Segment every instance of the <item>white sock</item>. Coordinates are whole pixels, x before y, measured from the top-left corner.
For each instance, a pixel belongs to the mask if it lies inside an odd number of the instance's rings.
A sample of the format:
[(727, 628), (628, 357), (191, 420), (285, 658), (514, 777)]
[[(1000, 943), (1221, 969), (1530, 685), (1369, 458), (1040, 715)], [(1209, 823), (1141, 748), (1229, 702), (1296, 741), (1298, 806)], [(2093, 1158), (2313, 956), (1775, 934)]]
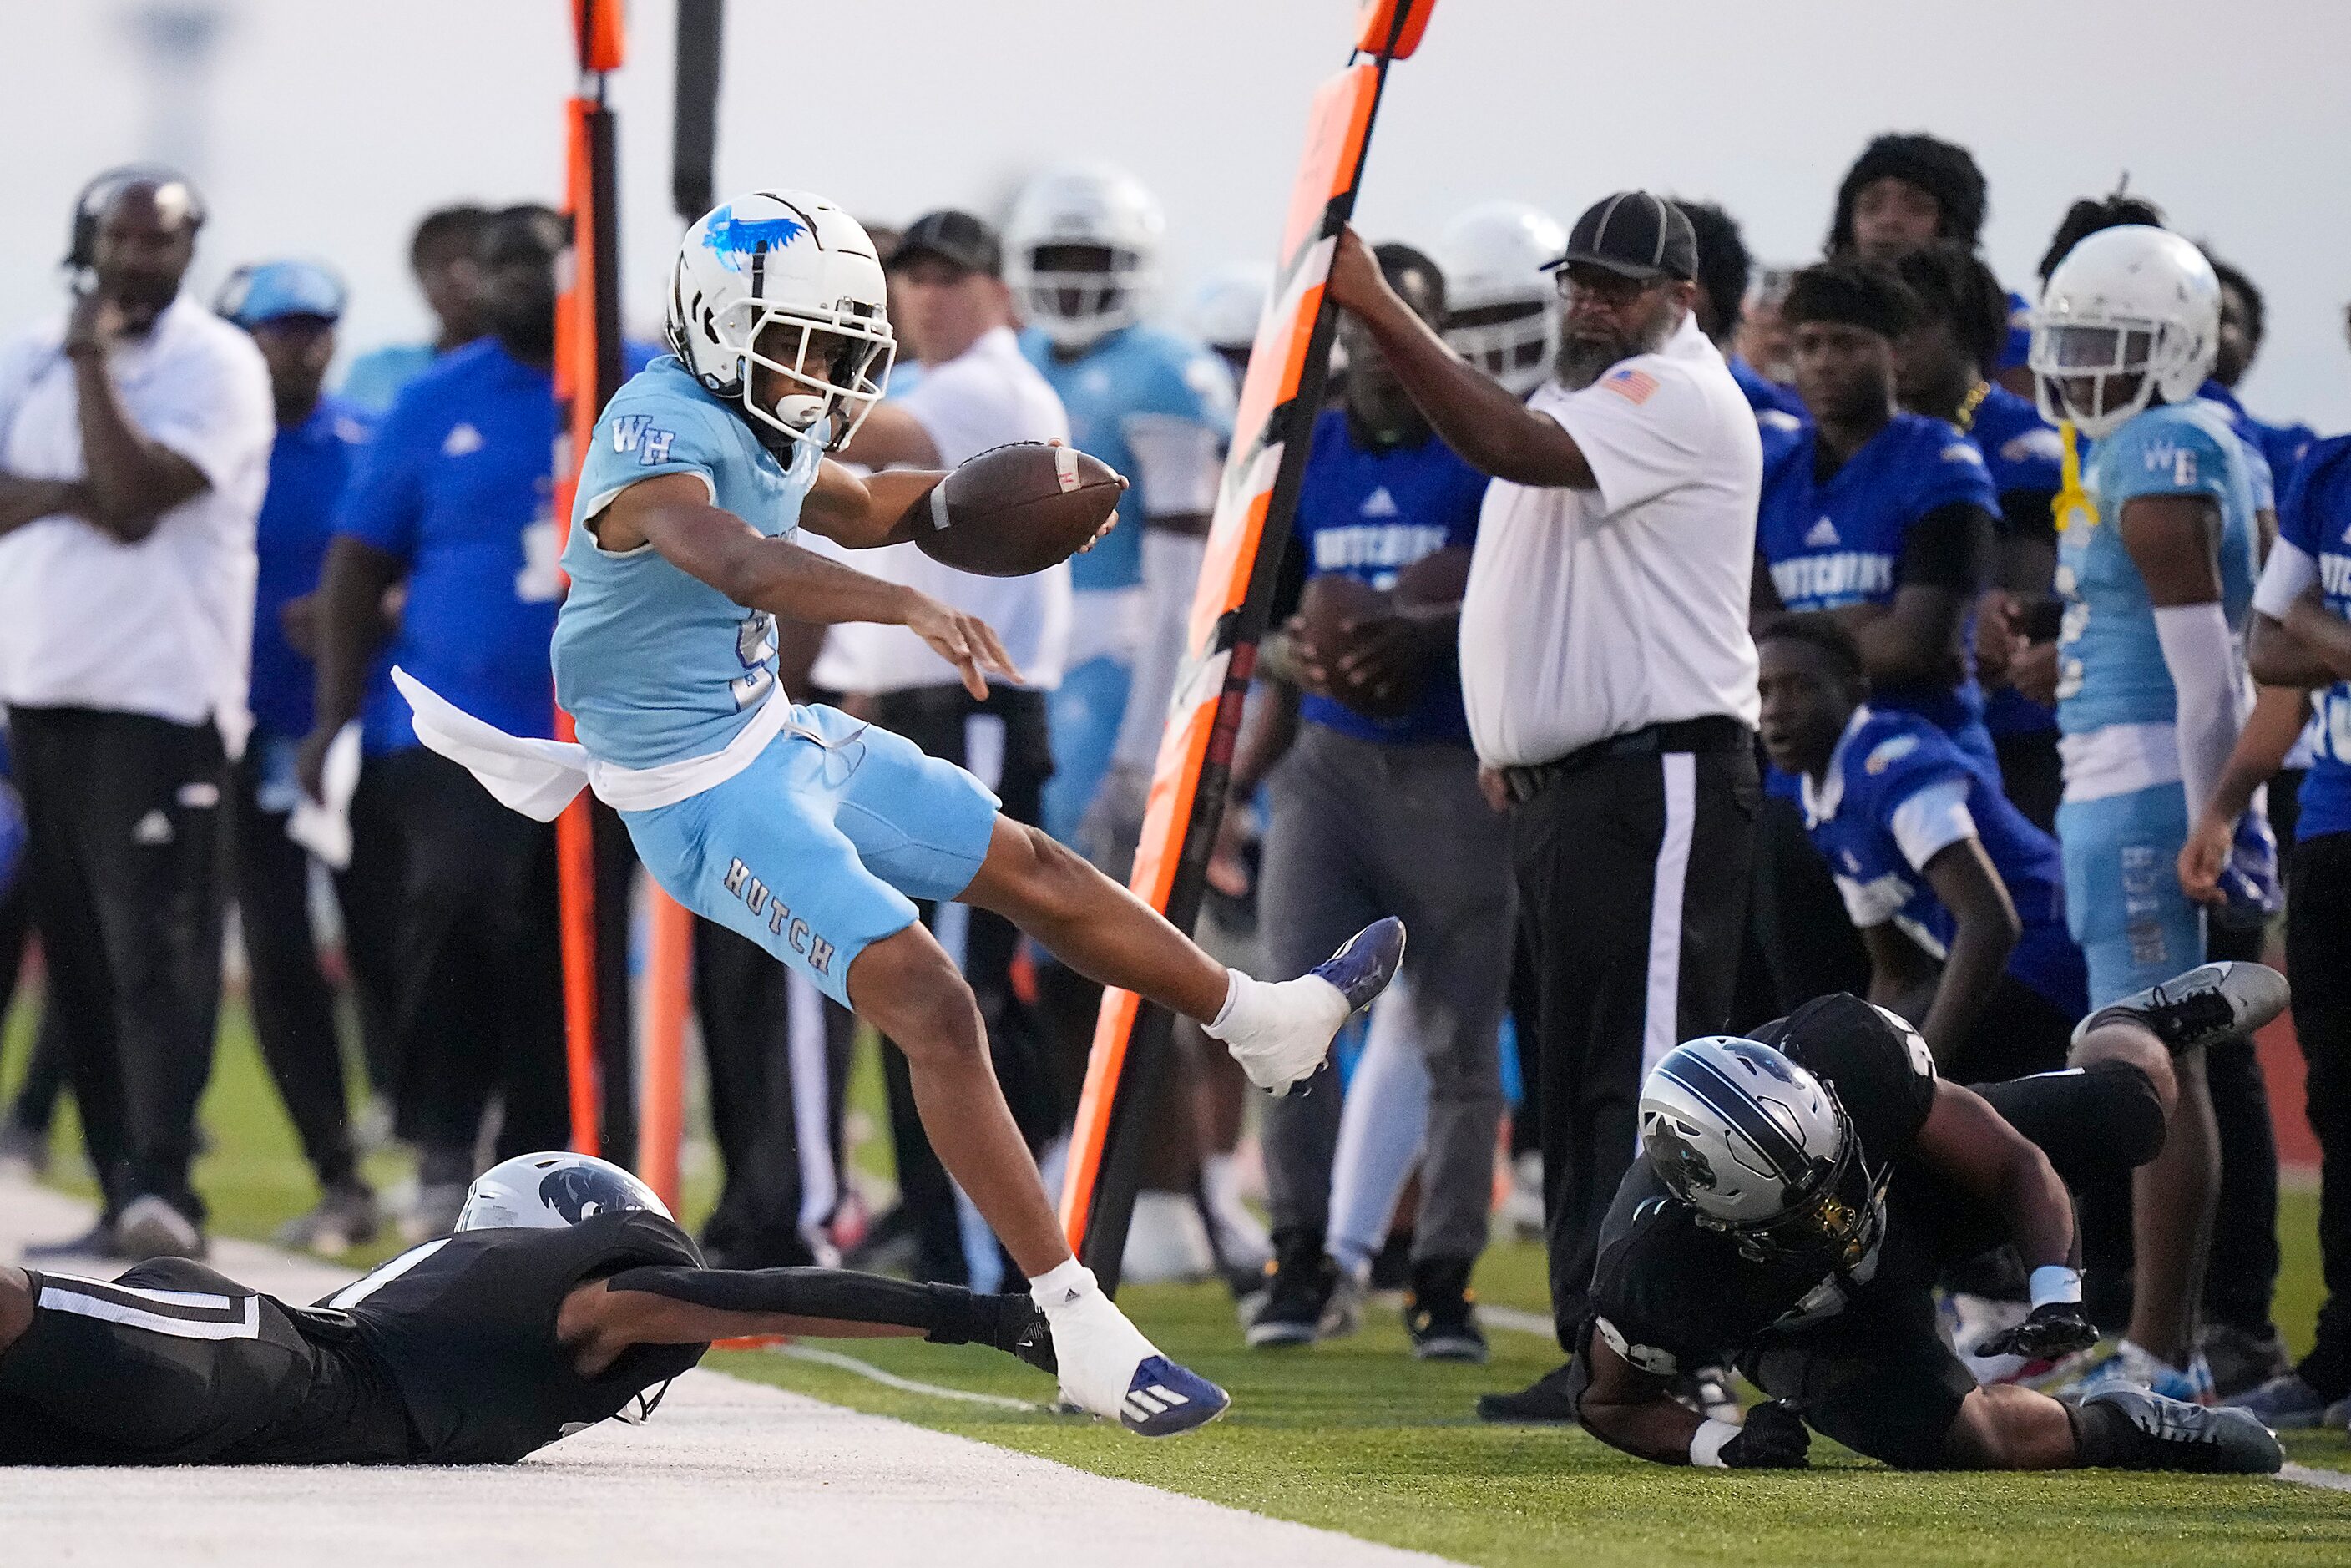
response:
[(1080, 1261), (1073, 1257), (1031, 1281), (1030, 1293), (1034, 1303), (1050, 1316), (1068, 1309), (1088, 1296), (1098, 1292), (1097, 1278)]
[(1318, 1044), (1326, 1042), (1345, 1020), (1348, 1011), (1343, 995), (1328, 981), (1311, 974), (1284, 982), (1263, 982), (1230, 967), (1228, 997), (1217, 1018), (1202, 1024), (1204, 1032), (1241, 1054), (1263, 1049), (1303, 1031), (1319, 1031)]

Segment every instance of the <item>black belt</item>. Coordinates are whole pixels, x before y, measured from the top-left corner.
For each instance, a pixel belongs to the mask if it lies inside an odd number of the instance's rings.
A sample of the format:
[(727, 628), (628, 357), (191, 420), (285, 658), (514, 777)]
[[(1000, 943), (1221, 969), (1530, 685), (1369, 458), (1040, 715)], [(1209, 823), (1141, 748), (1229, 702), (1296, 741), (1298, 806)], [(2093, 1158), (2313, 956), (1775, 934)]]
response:
[(1687, 720), (1656, 724), (1596, 741), (1550, 762), (1527, 766), (1508, 766), (1500, 769), (1507, 791), (1514, 801), (1525, 802), (1559, 780), (1603, 760), (1626, 757), (1677, 753), (1726, 753), (1745, 750), (1753, 745), (1754, 732), (1742, 723), (1727, 716), (1708, 716)]

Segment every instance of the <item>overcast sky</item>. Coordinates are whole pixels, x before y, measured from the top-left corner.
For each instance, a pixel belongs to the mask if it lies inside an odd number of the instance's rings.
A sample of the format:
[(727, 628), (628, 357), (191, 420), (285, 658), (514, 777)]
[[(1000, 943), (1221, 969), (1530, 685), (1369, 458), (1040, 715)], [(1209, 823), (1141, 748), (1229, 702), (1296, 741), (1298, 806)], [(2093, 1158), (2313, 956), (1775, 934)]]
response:
[[(2008, 281), (2022, 285), (2067, 200), (2111, 188), (2120, 174), (2256, 277), (2271, 298), (2270, 341), (2245, 390), (2257, 413), (2351, 429), (2351, 362), (2339, 321), (2351, 290), (2351, 216), (2343, 159), (2351, 143), (2351, 6), (2335, 0), (2241, 0), (2225, 8), (2178, 0), (1828, 0), (1597, 4), (1590, 0), (1440, 0), (1421, 55), (1396, 69), (1374, 144), (1361, 217), (1374, 236), (1426, 240), (1459, 208), (1496, 195), (1533, 200), (1568, 220), (1587, 201), (1630, 183), (1721, 200), (1743, 221), (1759, 256), (1796, 261), (1816, 255), (1840, 172), (1873, 132), (1921, 128), (1972, 145), (1991, 183), (1988, 254)], [(347, 349), (419, 334), (425, 317), (403, 274), (404, 236), (419, 213), (445, 200), (553, 198), (561, 176), (561, 100), (573, 79), (567, 0), (8, 0), (10, 45), (0, 56), (1, 330), (57, 305), (57, 261), (74, 191), (96, 169), (138, 156), (177, 158), (197, 172), (214, 206), (196, 279), (207, 290), (236, 262), (289, 253), (329, 259), (354, 286)], [(1145, 180), (1167, 206), (1175, 293), (1215, 264), (1270, 251), (1313, 85), (1342, 63), (1354, 0), (732, 0), (721, 117), (719, 187), (804, 184), (883, 220), (951, 203), (998, 214), (1026, 171), (1074, 154), (1116, 160)], [(643, 0), (630, 6), (632, 60), (619, 78), (629, 319), (650, 327), (676, 223), (667, 209), (673, 5)], [(209, 70), (155, 67), (135, 16), (160, 11), (216, 17)]]

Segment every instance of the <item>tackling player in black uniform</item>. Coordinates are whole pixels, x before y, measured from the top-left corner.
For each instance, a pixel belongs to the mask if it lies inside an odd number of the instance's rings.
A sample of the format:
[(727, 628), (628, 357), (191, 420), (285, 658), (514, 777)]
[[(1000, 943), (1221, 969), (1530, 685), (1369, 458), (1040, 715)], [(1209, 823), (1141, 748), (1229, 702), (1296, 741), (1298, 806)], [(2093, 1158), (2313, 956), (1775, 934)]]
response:
[[(2022, 1386), (1980, 1386), (1938, 1334), (1931, 1286), (1944, 1267), (2010, 1242), (2032, 1270), (2032, 1312), (1978, 1353), (2052, 1357), (2092, 1344), (2098, 1334), (2081, 1310), (2068, 1178), (2146, 1162), (2160, 1149), (2177, 1094), (2171, 1057), (2253, 1028), (2283, 1009), (2285, 981), (2257, 964), (2211, 964), (2094, 1014), (2077, 1030), (2069, 1070), (1970, 1089), (1938, 1079), (1924, 1042), (1900, 1018), (1845, 994), (1815, 999), (1748, 1040), (1715, 1037), (1669, 1051), (1645, 1083), (1639, 1116), (1645, 1157), (1627, 1173), (1604, 1223), (1591, 1301), (1569, 1387), (1583, 1425), (1611, 1446), (1661, 1463), (1775, 1469), (1805, 1465), (1811, 1428), (1899, 1469), (2029, 1469), (2089, 1467), (2271, 1473), (2283, 1463), (2275, 1437), (2245, 1412), (2188, 1405), (2131, 1388), (2097, 1392), (2073, 1407)], [(1702, 1417), (1668, 1396), (1676, 1372), (1729, 1357), (1771, 1397), (1739, 1425)]]
[(0, 1266), (0, 1463), (53, 1465), (507, 1463), (605, 1418), (643, 1419), (671, 1379), (696, 1364), (713, 1340), (768, 1333), (840, 1337), (921, 1334), (937, 1343), (987, 1343), (1050, 1372), (1055, 1366), (1044, 1317), (1029, 1299), (824, 1270), (712, 1270), (651, 1190), (621, 1168), (587, 1156), (553, 1153), (510, 1159), (475, 1182), (456, 1234), (413, 1249), (313, 1307), (286, 1305), (186, 1259), (142, 1263), (110, 1284)]

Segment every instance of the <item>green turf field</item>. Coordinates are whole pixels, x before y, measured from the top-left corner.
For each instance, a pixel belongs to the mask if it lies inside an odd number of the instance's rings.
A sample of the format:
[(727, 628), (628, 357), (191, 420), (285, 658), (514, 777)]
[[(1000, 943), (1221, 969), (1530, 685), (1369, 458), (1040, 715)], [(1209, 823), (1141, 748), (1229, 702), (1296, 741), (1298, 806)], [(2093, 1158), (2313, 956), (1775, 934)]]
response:
[[(1225, 1421), (1185, 1439), (1148, 1445), (1096, 1423), (896, 1390), (844, 1369), (770, 1352), (716, 1353), (711, 1364), (826, 1399), (1246, 1509), (1497, 1568), (1627, 1564), (1869, 1565), (2129, 1563), (2133, 1566), (2351, 1563), (2351, 1495), (2273, 1482), (2096, 1474), (2035, 1477), (1900, 1476), (1815, 1444), (1816, 1471), (1803, 1475), (1700, 1474), (1632, 1462), (1577, 1432), (1483, 1427), (1470, 1414), (1476, 1393), (1521, 1385), (1553, 1364), (1552, 1347), (1540, 1335), (1497, 1331), (1492, 1365), (1469, 1369), (1413, 1363), (1392, 1310), (1376, 1308), (1356, 1338), (1283, 1354), (1243, 1349), (1225, 1292), (1205, 1286), (1136, 1288), (1122, 1301), (1168, 1353), (1229, 1387), (1237, 1403)], [(314, 1197), (289, 1128), (267, 1088), (240, 1009), (231, 1009), (204, 1117), (209, 1145), (197, 1178), (222, 1231), (260, 1238)], [(841, 1345), (871, 1366), (934, 1385), (1042, 1402), (1052, 1395), (1047, 1380), (994, 1353), (902, 1341)], [(2316, 1302), (2314, 1197), (2289, 1191), (2283, 1214), (2279, 1319), (2290, 1341), (2306, 1343)], [(1539, 1249), (1511, 1243), (1490, 1251), (1479, 1278), (1485, 1300), (1540, 1312), (1544, 1305)], [(2351, 1437), (2318, 1433), (2288, 1438), (2294, 1457), (2305, 1465), (2351, 1470)], [(0, 1084), (14, 1083), (27, 1040), (22, 1009), (0, 1049)], [(381, 1181), (400, 1175), (396, 1159), (380, 1155), (370, 1169)]]

